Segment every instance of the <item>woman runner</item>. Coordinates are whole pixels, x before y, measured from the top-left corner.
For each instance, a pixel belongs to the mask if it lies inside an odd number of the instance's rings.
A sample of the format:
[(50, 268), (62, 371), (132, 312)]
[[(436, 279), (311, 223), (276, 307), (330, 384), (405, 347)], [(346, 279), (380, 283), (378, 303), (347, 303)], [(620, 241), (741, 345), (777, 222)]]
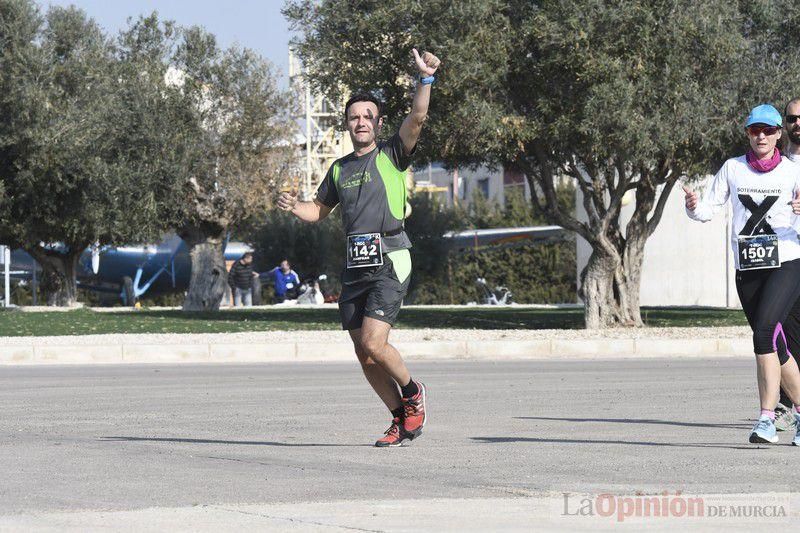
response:
[[(794, 405), (794, 416), (800, 422), (800, 369), (788, 350), (782, 325), (800, 294), (800, 243), (798, 237), (800, 206), (800, 167), (782, 156), (776, 145), (781, 136), (782, 116), (773, 106), (764, 104), (753, 108), (744, 125), (751, 147), (745, 155), (727, 160), (717, 174), (701, 200), (690, 188), (684, 186), (686, 211), (693, 220), (707, 222), (730, 199), (733, 211), (731, 243), (735, 259), (737, 291), (753, 335), (761, 413), (748, 439), (752, 443), (778, 443), (774, 422), (781, 384)], [(793, 445), (800, 446), (800, 429), (793, 440)]]

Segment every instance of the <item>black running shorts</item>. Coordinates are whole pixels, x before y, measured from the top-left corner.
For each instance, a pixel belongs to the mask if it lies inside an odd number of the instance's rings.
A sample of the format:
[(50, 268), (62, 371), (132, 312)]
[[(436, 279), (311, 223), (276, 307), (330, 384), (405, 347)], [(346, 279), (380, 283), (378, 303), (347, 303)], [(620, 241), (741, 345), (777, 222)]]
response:
[(410, 282), (410, 256), (408, 250), (400, 250), (384, 254), (384, 265), (376, 267), (345, 269), (342, 274), (342, 291), (338, 302), (342, 328), (348, 330), (361, 328), (364, 316), (394, 325)]

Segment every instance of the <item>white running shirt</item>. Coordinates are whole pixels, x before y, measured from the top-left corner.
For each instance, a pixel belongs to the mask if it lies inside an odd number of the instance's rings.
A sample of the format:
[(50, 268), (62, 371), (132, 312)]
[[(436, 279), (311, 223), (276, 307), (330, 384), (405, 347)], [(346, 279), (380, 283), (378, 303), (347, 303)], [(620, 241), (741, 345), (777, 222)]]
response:
[(737, 271), (740, 267), (738, 241), (739, 237), (762, 234), (774, 234), (778, 237), (779, 262), (783, 263), (800, 258), (800, 242), (797, 237), (800, 226), (800, 217), (794, 215), (790, 204), (796, 190), (800, 189), (800, 166), (783, 156), (777, 167), (770, 172), (760, 173), (752, 169), (748, 164), (744, 155), (726, 160), (693, 212), (686, 209), (688, 216), (694, 220), (705, 222), (710, 220), (730, 198), (733, 212), (732, 229), (730, 239)]

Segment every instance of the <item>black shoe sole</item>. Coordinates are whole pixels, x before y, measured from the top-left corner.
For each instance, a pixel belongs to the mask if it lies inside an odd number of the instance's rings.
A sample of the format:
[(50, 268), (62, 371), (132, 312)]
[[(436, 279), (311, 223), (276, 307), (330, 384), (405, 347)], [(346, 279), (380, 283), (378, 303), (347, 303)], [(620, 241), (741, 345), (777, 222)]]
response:
[(401, 447), (403, 444), (403, 440), (399, 442), (394, 444), (381, 444), (375, 443), (374, 447), (382, 448), (387, 447)]
[(410, 441), (413, 440), (418, 437), (422, 434), (422, 427), (421, 427), (414, 431), (415, 432), (410, 432), (403, 430), (403, 435), (406, 439)]
[(759, 436), (755, 433), (751, 433), (749, 440), (750, 443), (759, 444), (759, 443), (768, 444), (775, 444), (778, 442), (776, 441), (771, 441), (763, 438)]

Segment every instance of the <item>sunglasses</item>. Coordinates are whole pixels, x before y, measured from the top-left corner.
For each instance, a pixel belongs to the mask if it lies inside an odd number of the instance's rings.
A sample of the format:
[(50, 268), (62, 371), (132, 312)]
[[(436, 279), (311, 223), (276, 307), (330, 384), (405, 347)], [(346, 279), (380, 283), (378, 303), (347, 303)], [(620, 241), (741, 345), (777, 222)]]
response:
[(800, 115), (787, 115), (785, 116), (787, 123), (791, 124), (795, 123), (799, 118), (800, 120)]
[(781, 131), (781, 127), (777, 126), (754, 126), (756, 125), (747, 127), (748, 133), (752, 136), (756, 137), (763, 133), (767, 136), (771, 136)]

